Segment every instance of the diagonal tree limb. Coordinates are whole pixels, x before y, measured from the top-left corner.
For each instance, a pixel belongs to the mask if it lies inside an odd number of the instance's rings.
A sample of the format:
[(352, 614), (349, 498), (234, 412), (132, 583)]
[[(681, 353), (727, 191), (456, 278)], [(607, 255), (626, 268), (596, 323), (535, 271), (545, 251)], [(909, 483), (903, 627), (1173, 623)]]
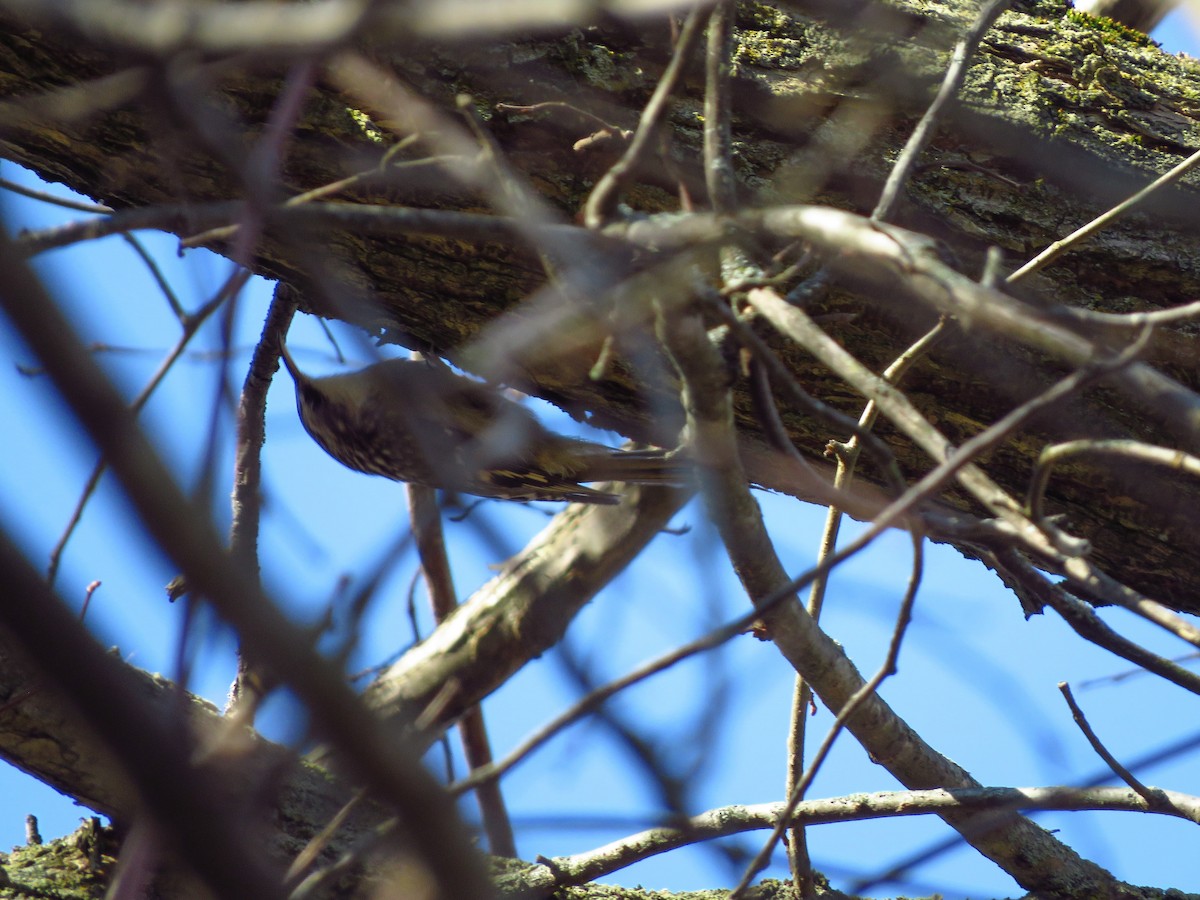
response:
[[(677, 312), (667, 312), (659, 328), (683, 374), (692, 440), (710, 513), (728, 548), (735, 570), (754, 603), (785, 590), (791, 580), (773, 552), (756, 504), (747, 491), (732, 437), (732, 417), (722, 367), (698, 318)], [(949, 813), (942, 817), (982, 854), (994, 861), (1026, 889), (1050, 896), (1108, 895), (1119, 889), (1112, 876), (1026, 819), (1011, 814), (986, 823), (986, 829), (978, 833), (971, 814)], [(871, 694), (847, 722), (848, 729), (876, 761), (911, 789), (976, 787), (980, 786), (968, 773), (925, 743), (878, 695)], [(840, 711), (865, 681), (840, 647), (814, 624), (794, 594), (764, 614), (773, 642), (831, 710)]]
[(429, 706), (448, 683), (455, 685), (452, 696), (428, 725), (420, 741), (433, 741), (455, 718), (504, 683), (523, 665), (556, 644), (574, 616), (660, 532), (691, 495), (685, 490), (641, 487), (629, 489), (627, 502), (612, 506), (573, 504), (557, 516), (505, 569), (462, 604), (432, 634), (385, 671), (364, 693), (364, 702), (384, 716), (412, 719)]

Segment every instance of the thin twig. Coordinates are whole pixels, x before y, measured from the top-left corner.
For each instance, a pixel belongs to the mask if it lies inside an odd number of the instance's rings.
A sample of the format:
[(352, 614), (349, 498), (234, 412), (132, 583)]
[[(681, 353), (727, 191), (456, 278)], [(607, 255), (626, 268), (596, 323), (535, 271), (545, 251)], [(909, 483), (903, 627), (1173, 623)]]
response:
[(1092, 236), (1138, 205), (1158, 190), (1175, 182), (1200, 161), (1200, 151), (1197, 151), (1147, 186), (1063, 239), (1053, 243), (1032, 259), (1008, 276), (1006, 282), (1011, 285), (1048, 265), (1075, 245)]
[(1013, 428), (1046, 405), (1057, 402), (1088, 384), (1132, 364), (1143, 345), (1141, 340), (1116, 357), (1089, 357), (1081, 367), (1043, 393), (1022, 404), (956, 449), (920, 412), (905, 395), (874, 374), (823, 332), (803, 311), (787, 303), (775, 292), (768, 289), (754, 289), (746, 297), (782, 333), (794, 340), (865, 396), (874, 398), (884, 414), (941, 465), (921, 480), (923, 486), (941, 478), (935, 473), (947, 471), (944, 465), (954, 459), (953, 471), (960, 484), (1002, 520), (1016, 528), (1030, 540), (1045, 543), (1044, 535), (1019, 513), (1019, 505), (973, 462), (974, 458), (1008, 436)]
[[(410, 483), (407, 488), (409, 498), (410, 520), (436, 624), (441, 624), (458, 606), (441, 520), (441, 512), (435, 489)], [(494, 780), (479, 786), (475, 793), (492, 855), (517, 858), (514, 834), (499, 786)], [(493, 759), (481, 705), (477, 705), (467, 712), (458, 725), (467, 765), (473, 770), (489, 765)]]
[(1085, 323), (1118, 328), (1141, 329), (1147, 326), (1155, 326), (1193, 320), (1200, 316), (1200, 301), (1193, 301), (1180, 306), (1158, 310), (1127, 313), (1107, 313), (1075, 307), (1063, 306), (1054, 307), (1054, 315)]
[[(227, 293), (220, 292), (194, 314), (187, 317), (183, 323), (183, 331), (174, 345), (147, 383), (130, 404), (130, 410), (138, 414), (202, 325), (227, 299)], [(47, 570), (47, 580), (50, 585), (54, 584), (65, 548), (81, 519), (85, 508), (107, 466), (107, 462), (102, 457), (93, 468), (62, 534), (51, 551)]]
[[(812, 779), (805, 775), (804, 749), (808, 710), (811, 703), (811, 689), (799, 674), (795, 682), (789, 732), (787, 773), (785, 792), (793, 805), (803, 799), (805, 787)], [(883, 373), (883, 379), (894, 386), (914, 363), (925, 355), (943, 334), (947, 320), (941, 318), (934, 327), (903, 352)], [(802, 896), (806, 899), (813, 895), (815, 888), (809, 869), (798, 856), (802, 853), (807, 856), (803, 825), (792, 829), (787, 843), (793, 878)], [(835, 451), (837, 462), (834, 480), (834, 490), (845, 490), (853, 478), (862, 446), (856, 434)], [(835, 551), (843, 513), (836, 505), (829, 505), (818, 551), (817, 561), (823, 560)], [(814, 621), (819, 621), (829, 577), (829, 572), (814, 579), (810, 587), (807, 608)], [(877, 417), (878, 409), (873, 400), (867, 403), (858, 423), (860, 429), (870, 432)]]
[(590, 692), (558, 716), (535, 731), (500, 761), (471, 772), (468, 776), (447, 788), (454, 797), (503, 776), (544, 744), (566, 728), (592, 712), (608, 699), (620, 692), (674, 666), (691, 657), (715, 648), (744, 632), (762, 616), (763, 606), (740, 616), (696, 639), (669, 652)]
[(772, 394), (771, 383), (766, 364), (758, 356), (750, 358), (749, 369), (749, 383), (748, 387), (754, 407), (756, 419), (773, 449), (786, 456), (813, 476), (818, 477), (815, 468), (798, 450), (792, 440), (780, 415), (778, 407)]
[(345, 873), (361, 867), (365, 859), (378, 852), (380, 845), (395, 835), (400, 825), (400, 819), (392, 818), (377, 825), (351, 848), (343, 853), (330, 864), (316, 869), (300, 880), (288, 880), (285, 886), (292, 887), (287, 900), (308, 900), (319, 897), (327, 897), (331, 892), (324, 889)]
[(301, 877), (315, 862), (328, 845), (336, 833), (348, 819), (350, 815), (366, 796), (364, 791), (358, 790), (338, 811), (308, 842), (292, 861), (288, 868), (284, 878), (285, 887), (295, 888), (300, 882)]
[(688, 14), (675, 45), (671, 59), (641, 114), (638, 125), (622, 156), (599, 180), (588, 199), (584, 209), (584, 222), (589, 229), (598, 229), (604, 225), (619, 198), (620, 190), (648, 151), (657, 135), (659, 126), (667, 111), (668, 102), (678, 83), (702, 32), (709, 3), (697, 3)]
[(892, 168), (879, 200), (871, 216), (872, 220), (883, 221), (890, 217), (905, 185), (910, 177), (918, 159), (934, 134), (939, 118), (946, 107), (956, 96), (965, 76), (969, 62), (986, 32), (1009, 5), (1012, 0), (989, 0), (981, 9), (972, 25), (955, 46), (951, 61), (937, 94), (918, 123)]
[[(1043, 506), (1044, 493), (1054, 466), (1071, 457), (1090, 454), (1115, 456), (1166, 467), (1193, 476), (1200, 476), (1200, 459), (1179, 450), (1151, 445), (1125, 439), (1081, 440), (1062, 443), (1045, 448), (1040, 455), (1027, 494), (1026, 503), (1032, 520), (1057, 539), (1061, 532), (1045, 517)], [(1178, 637), (1196, 646), (1200, 646), (1200, 629), (1161, 604), (1125, 587), (1124, 590), (1105, 593), (1105, 598), (1157, 624)], [(1056, 545), (1061, 545), (1063, 540), (1055, 540)]]
[(529, 114), (549, 109), (563, 109), (571, 112), (598, 125), (602, 131), (607, 131), (623, 140), (627, 140), (632, 137), (632, 132), (602, 118), (593, 112), (576, 105), (562, 101), (545, 101), (526, 105), (507, 103), (498, 103), (495, 107), (497, 111), (514, 112)]
[[(656, 791), (662, 821), (673, 822), (686, 820), (689, 806), (690, 779), (682, 776), (682, 761), (686, 754), (671, 742), (661, 742), (641, 733), (635, 722), (615, 704), (600, 703), (593, 710), (594, 717), (643, 777)], [(591, 693), (595, 687), (595, 681), (589, 671), (589, 667), (569, 641), (562, 641), (556, 649), (556, 660), (577, 689)]]
[(769, 863), (774, 846), (787, 828), (810, 785), (831, 751), (834, 743), (849, 719), (867, 698), (875, 694), (884, 680), (896, 672), (901, 643), (911, 621), (912, 611), (923, 573), (923, 535), (913, 530), (910, 534), (913, 544), (913, 566), (885, 657), (876, 673), (853, 694), (837, 715), (808, 767), (790, 790), (784, 812), (757, 856), (746, 868), (740, 882), (727, 896), (727, 900), (739, 900), (749, 887), (751, 882)]
[[(379, 164), (354, 174), (316, 187), (292, 196), (283, 202), (282, 207), (294, 207), (333, 196), (355, 186), (365, 187), (377, 183), (387, 183), (393, 171), (426, 167), (444, 166), (452, 162), (461, 164), (465, 161), (435, 156), (390, 163), (391, 156), (403, 148), (417, 141), (419, 136), (409, 136), (395, 143), (384, 155)], [(229, 239), (239, 232), (240, 225), (236, 224), (222, 225), (195, 233), (180, 241), (181, 248), (189, 248)]]
[(1040, 454), (1027, 492), (1026, 503), (1034, 522), (1042, 523), (1045, 519), (1043, 505), (1044, 493), (1052, 471), (1055, 466), (1072, 457), (1083, 455), (1098, 455), (1119, 457), (1166, 467), (1192, 476), (1200, 477), (1200, 459), (1181, 450), (1153, 445), (1127, 439), (1103, 439), (1099, 440), (1078, 440), (1052, 445), (1043, 449)]
[(1117, 760), (1105, 746), (1093, 729), (1075, 699), (1069, 685), (1065, 682), (1059, 682), (1058, 687), (1070, 709), (1074, 720), (1096, 753), (1115, 774), (1140, 796), (1144, 799), (1150, 808), (1156, 808), (1164, 803), (1165, 798), (1160, 791), (1147, 787)]
[[(326, 68), (326, 74), (338, 87), (352, 95), (366, 108), (376, 111), (391, 124), (391, 129), (402, 138), (414, 133), (438, 155), (448, 160), (477, 160), (480, 146), (470, 130), (362, 55), (348, 52), (334, 57)], [(498, 213), (507, 217), (509, 232), (525, 236), (530, 246), (545, 247), (556, 260), (561, 256), (553, 247), (558, 230), (546, 227), (562, 222), (562, 218), (504, 158), (495, 158), (490, 166), (448, 166), (446, 172), (461, 184), (481, 193)], [(294, 209), (315, 208), (310, 203)], [(506, 221), (494, 216), (483, 216), (488, 219)]]
[(49, 192), (31, 188), (8, 179), (0, 178), (0, 189), (7, 190), (25, 197), (76, 211), (101, 214), (110, 214), (114, 212), (113, 208), (105, 205), (75, 200), (58, 196)]
[[(1108, 674), (1081, 680), (1078, 683), (1081, 688), (1086, 689), (1118, 684), (1129, 680), (1143, 677), (1153, 674), (1140, 667), (1134, 667)], [(1180, 656), (1170, 657), (1169, 662), (1176, 664), (1181, 664), (1187, 662), (1192, 662), (1200, 660), (1200, 652), (1192, 652)]]
[(855, 419), (827, 405), (805, 391), (793, 374), (761, 337), (730, 309), (726, 302), (712, 302), (706, 306), (734, 330), (741, 345), (753, 353), (756, 361), (764, 366), (773, 384), (786, 391), (793, 402), (833, 430), (840, 430), (860, 439), (880, 469), (894, 496), (900, 496), (907, 488), (893, 453), (877, 435), (860, 427)]
[(1150, 651), (1116, 632), (1100, 618), (1093, 606), (1080, 600), (1059, 586), (1048, 582), (1043, 574), (1010, 545), (992, 551), (1000, 566), (997, 570), (1007, 582), (1016, 581), (1020, 588), (1038, 598), (1040, 602), (1054, 609), (1075, 632), (1085, 639), (1132, 663), (1165, 679), (1200, 697), (1200, 676)]
[(731, 91), (730, 82), (734, 44), (733, 37), (733, 20), (736, 9), (731, 0), (718, 0), (709, 15), (705, 63), (706, 81), (704, 105), (704, 167), (710, 207), (717, 212), (727, 212), (735, 207), (737, 193), (732, 161)]
[(183, 324), (188, 316), (174, 291), (167, 280), (154, 256), (147, 251), (141, 241), (131, 234), (123, 233), (121, 237), (139, 257), (150, 273), (179, 322)]

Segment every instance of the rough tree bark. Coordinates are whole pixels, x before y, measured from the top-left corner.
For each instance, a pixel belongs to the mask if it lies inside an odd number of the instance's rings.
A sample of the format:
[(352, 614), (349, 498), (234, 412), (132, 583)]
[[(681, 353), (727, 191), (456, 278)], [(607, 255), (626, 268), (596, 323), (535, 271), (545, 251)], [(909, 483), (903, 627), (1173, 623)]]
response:
[[(1020, 3), (984, 40), (961, 96), (914, 178), (897, 222), (939, 238), (964, 271), (978, 273), (988, 246), (1000, 247), (1011, 264), (1023, 261), (1200, 148), (1200, 73), (1195, 62), (1163, 54), (1139, 34), (1075, 14), (1060, 2)], [(0, 6), (0, 154), (120, 210), (164, 207), (155, 224), (184, 237), (213, 222), (203, 204), (248, 196), (229, 154), (260, 137), (286, 68), (279, 58), (211, 64), (218, 104), (175, 84), (168, 56), (55, 30), (51, 19), (22, 20)], [(735, 83), (736, 170), (744, 206), (813, 202), (868, 212), (896, 154), (944, 73), (950, 48), (974, 15), (974, 3), (896, 1), (852, 14), (837, 4), (739, 4)], [(366, 53), (416, 95), (451, 113), (465, 94), (470, 112), (564, 222), (577, 215), (586, 194), (620, 150), (620, 137), (600, 130), (597, 121), (632, 129), (668, 58), (670, 30), (656, 21), (443, 46), (374, 39)], [(391, 340), (477, 367), (544, 280), (538, 258), (507, 241), (475, 242), (425, 234), (402, 236), (347, 230), (321, 233), (326, 256), (316, 261), (290, 230), (268, 229), (256, 252), (255, 270), (302, 286), (309, 311), (365, 325)], [(1065, 514), (1070, 530), (1091, 540), (1094, 560), (1116, 578), (1180, 610), (1200, 613), (1200, 544), (1188, 539), (1200, 491), (1186, 479), (1146, 479), (1080, 464), (1057, 471), (1048, 495), (1050, 511)], [(1041, 273), (1021, 290), (1028, 299), (1110, 312), (1160, 309), (1200, 296), (1200, 232), (1196, 227), (1197, 182), (1191, 178)], [(908, 393), (952, 440), (963, 441), (1062, 374), (1028, 349), (993, 341), (985, 352), (968, 336), (947, 340), (909, 377)], [(378, 110), (347, 96), (343, 58), (321, 71), (283, 166), (285, 186), (296, 193), (424, 153), (395, 145), (407, 133), (381, 87)], [(523, 388), (636, 438), (661, 438), (678, 423), (678, 403), (670, 380), (635, 385), (632, 366), (611, 365), (600, 381), (585, 376), (600, 352), (600, 337), (581, 325), (567, 351), (553, 343), (532, 348), (504, 373)], [(1156, 443), (1178, 443), (1100, 388), (993, 452), (988, 473), (1021, 495), (1037, 453), (1054, 435), (1131, 436)], [(839, 283), (814, 312), (855, 356), (879, 368), (930, 323), (903, 300)], [(700, 66), (670, 115), (670, 134), (625, 199), (647, 213), (676, 208), (678, 184), (702, 201)], [(392, 169), (385, 189), (356, 184), (342, 198), (469, 210), (482, 207), (482, 197), (414, 170)], [(1195, 325), (1158, 331), (1146, 359), (1190, 387), (1200, 384)], [(825, 370), (777, 341), (776, 348), (810, 393), (852, 414), (862, 402)], [(784, 405), (784, 420), (797, 446), (819, 463), (828, 430)], [(739, 430), (751, 461), (765, 444), (745, 389), (736, 396)], [(912, 479), (930, 466), (922, 452), (886, 428), (882, 433)], [(796, 488), (764, 460), (750, 465), (752, 476), (766, 487)], [(970, 509), (966, 496), (950, 490), (946, 503)], [(78, 797), (87, 789), (63, 782)]]

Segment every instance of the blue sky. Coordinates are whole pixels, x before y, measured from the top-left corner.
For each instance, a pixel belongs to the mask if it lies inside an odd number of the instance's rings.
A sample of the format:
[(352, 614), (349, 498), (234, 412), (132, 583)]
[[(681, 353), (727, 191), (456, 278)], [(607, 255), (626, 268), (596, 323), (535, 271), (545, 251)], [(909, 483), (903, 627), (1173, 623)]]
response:
[[(1025, 621), (1014, 598), (986, 571), (947, 547), (932, 547), (899, 675), (884, 685), (883, 696), (931, 743), (990, 785), (1070, 784), (1086, 780), (1101, 766), (1070, 720), (1055, 684), (1067, 680), (1110, 750), (1127, 762), (1194, 732), (1198, 699), (1147, 676), (1111, 681), (1127, 664), (1082, 642), (1052, 615)], [(307, 437), (296, 418), (290, 382), (281, 376), (269, 397), (262, 554), (266, 584), (296, 618), (308, 621), (379, 560), (407, 526), (403, 486), (349, 472), (328, 458)], [(792, 673), (770, 646), (746, 637), (734, 641), (718, 657), (686, 666), (621, 698), (618, 706), (668, 741), (697, 742), (694, 725), (712, 698), (710, 676), (721, 667), (736, 676), (726, 717), (706, 748), (708, 761), (691, 799), (696, 809), (780, 799)], [(745, 600), (700, 509), (694, 503), (675, 518), (689, 533), (664, 536), (586, 610), (571, 627), (569, 640), (609, 678), (743, 611)], [(584, 723), (565, 733), (514, 772), (505, 783), (523, 857), (581, 852), (647, 826), (656, 808), (645, 778), (600, 726)], [(87, 621), (99, 638), (137, 666), (173, 676), (183, 611), (162, 593), (174, 570), (142, 536), (112, 479), (105, 478), (64, 558), (57, 586), (77, 608), (90, 581), (100, 580)], [(0, 520), (40, 566), (59, 537), (96, 457), (44, 381), (16, 369), (38, 363), (0, 319), (0, 420), (10, 424), (0, 474)], [(37, 264), (86, 341), (107, 347), (97, 355), (129, 397), (139, 390), (174, 341), (179, 329), (153, 281), (120, 237), (45, 254)], [(233, 351), (223, 371), (217, 328), (208, 326), (148, 406), (142, 420), (186, 488), (198, 485), (218, 385), (240, 385), (272, 288), (256, 278), (239, 299)], [(1158, 817), (1107, 813), (1047, 815), (1040, 820), (1077, 849), (1131, 882), (1200, 891), (1191, 825)], [(835, 573), (824, 625), (866, 672), (881, 660), (909, 567), (909, 540), (892, 533)], [(950, 833), (938, 820), (911, 819), (812, 828), (810, 838), (816, 862), (834, 877), (874, 871)], [(466, 522), (449, 525), (456, 584), (464, 598), (546, 523), (550, 506), (488, 503)], [(575, 699), (552, 653), (514, 677), (485, 707), (494, 747), (501, 753)], [(0, 765), (0, 847), (22, 843), (25, 814), (36, 813), (46, 838), (69, 832), (87, 812), (11, 768)], [(391, 657), (413, 641), (405, 606), (415, 562), (406, 555), (386, 579), (368, 617), (357, 666)], [(621, 871), (611, 882), (679, 890), (733, 884), (737, 874), (711, 848), (694, 848)], [(959, 849), (916, 872), (907, 892), (940, 890), (948, 897), (1016, 894), (1016, 885), (970, 849)], [(175, 240), (142, 234), (189, 310), (206, 300), (229, 273), (229, 263), (199, 250), (177, 256)], [(788, 568), (798, 572), (811, 563), (824, 511), (761, 492), (759, 497)], [(817, 797), (898, 786), (844, 737), (810, 794)], [(221, 704), (233, 672), (232, 641), (218, 623), (203, 619), (190, 688)], [(318, 374), (340, 368), (317, 324), (301, 315), (288, 342), (303, 367)], [(228, 407), (222, 406), (210, 508), (225, 528), (232, 457)], [(77, 215), (3, 194), (0, 208), (10, 228), (39, 228)], [(1187, 648), (1117, 610), (1104, 612), (1110, 624), (1167, 656)], [(1200, 794), (1195, 767), (1183, 759), (1139, 774), (1155, 785)], [(278, 739), (293, 739), (297, 728), (286, 700), (266, 711), (263, 728)], [(334, 327), (352, 364), (371, 360), (359, 336)], [(1155, 36), (1168, 47), (1188, 47), (1175, 16)], [(474, 519), (483, 515), (509, 545), (499, 549), (481, 538)], [(545, 422), (559, 428), (576, 427), (546, 404), (534, 405)], [(0, 162), (0, 176), (32, 183), (15, 165)], [(830, 721), (823, 709), (813, 720), (816, 734)], [(755, 851), (760, 837), (736, 842)]]

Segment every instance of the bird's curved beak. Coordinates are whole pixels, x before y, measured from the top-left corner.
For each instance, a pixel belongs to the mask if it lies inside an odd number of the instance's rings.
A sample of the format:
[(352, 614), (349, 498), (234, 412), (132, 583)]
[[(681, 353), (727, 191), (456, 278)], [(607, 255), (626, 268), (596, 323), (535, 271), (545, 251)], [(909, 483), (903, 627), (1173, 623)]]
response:
[(281, 341), (280, 345), (281, 357), (284, 364), (292, 378), (297, 382), (303, 381), (304, 377), (303, 373), (298, 369), (287, 348), (285, 341)]

